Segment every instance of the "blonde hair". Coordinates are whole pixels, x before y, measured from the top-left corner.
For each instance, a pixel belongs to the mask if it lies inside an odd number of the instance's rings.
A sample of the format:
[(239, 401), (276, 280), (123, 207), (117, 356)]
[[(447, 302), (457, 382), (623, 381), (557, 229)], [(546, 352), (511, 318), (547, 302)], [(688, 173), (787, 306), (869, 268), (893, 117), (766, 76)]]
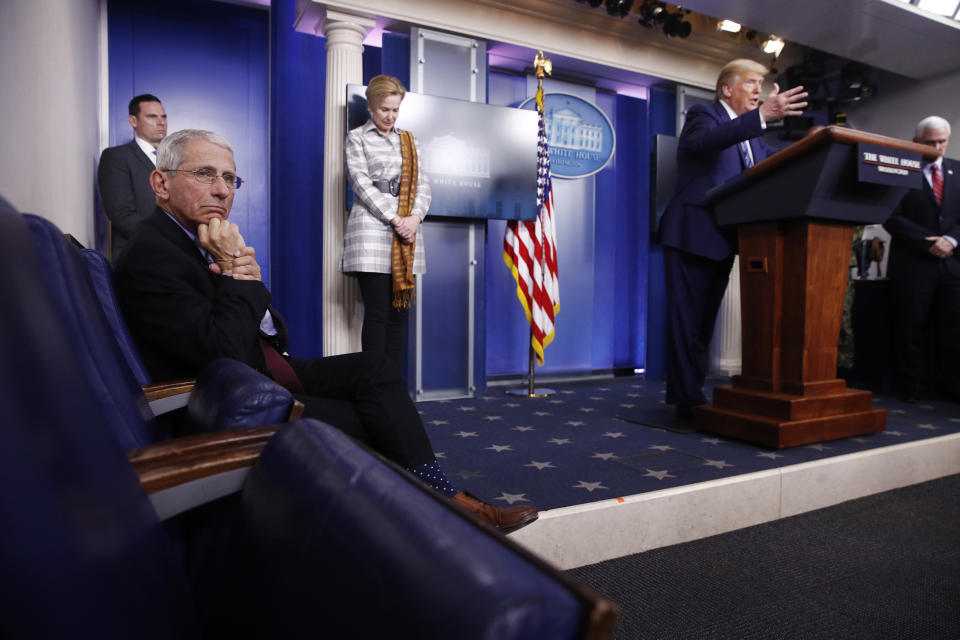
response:
[(402, 101), (405, 95), (406, 90), (400, 80), (394, 77), (381, 74), (374, 77), (370, 80), (365, 93), (369, 109), (372, 110), (378, 107), (384, 98), (390, 95), (399, 95)]
[(732, 86), (733, 78), (744, 73), (758, 73), (765, 76), (769, 73), (769, 69), (763, 65), (750, 59), (736, 59), (729, 62), (723, 67), (718, 75), (715, 92), (715, 99), (718, 100), (723, 97), (721, 87), (725, 85)]

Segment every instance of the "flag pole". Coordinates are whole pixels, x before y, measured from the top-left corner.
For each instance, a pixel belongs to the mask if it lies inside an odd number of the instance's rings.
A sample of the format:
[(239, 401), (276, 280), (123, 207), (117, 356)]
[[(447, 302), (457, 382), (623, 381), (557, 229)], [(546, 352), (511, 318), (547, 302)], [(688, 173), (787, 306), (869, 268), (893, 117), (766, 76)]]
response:
[[(555, 390), (548, 388), (535, 389), (535, 374), (536, 352), (533, 346), (535, 337), (532, 323), (530, 332), (529, 355), (528, 383), (526, 391), (519, 389), (507, 390), (507, 394), (515, 396), (531, 398), (540, 398), (549, 397), (555, 394)], [(549, 58), (545, 57), (540, 50), (534, 60), (534, 64), (538, 81), (538, 100), (541, 99), (543, 88), (543, 76), (552, 73), (552, 64)]]
[(548, 388), (535, 388), (535, 369), (536, 353), (533, 347), (532, 341), (534, 337), (532, 328), (531, 331), (531, 341), (529, 349), (529, 358), (528, 381), (527, 389), (513, 389), (505, 391), (508, 395), (531, 398), (543, 398), (552, 396), (556, 393), (554, 389)]

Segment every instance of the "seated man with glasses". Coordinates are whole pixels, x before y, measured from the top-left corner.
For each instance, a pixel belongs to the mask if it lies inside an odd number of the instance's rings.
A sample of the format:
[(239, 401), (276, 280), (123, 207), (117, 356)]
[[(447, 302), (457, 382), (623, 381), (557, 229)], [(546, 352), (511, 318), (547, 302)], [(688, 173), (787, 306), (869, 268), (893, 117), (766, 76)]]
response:
[(156, 379), (195, 377), (206, 363), (221, 356), (236, 359), (274, 378), (305, 404), (304, 416), (320, 419), (350, 435), (403, 467), (477, 517), (507, 533), (536, 520), (538, 512), (530, 506), (494, 507), (454, 488), (439, 467), (421, 419), (396, 368), (380, 354), (358, 353), (322, 358), (297, 358), (286, 355), (288, 336), (282, 316), (269, 305), (272, 296), (263, 283), (253, 247), (247, 246), (236, 224), (227, 222), (237, 189), (244, 183), (237, 177), (232, 148), (224, 138), (210, 131), (182, 130), (167, 136), (158, 148), (157, 168), (149, 178), (157, 199), (157, 210), (138, 227), (116, 269), (115, 280), (119, 301), (146, 366)]

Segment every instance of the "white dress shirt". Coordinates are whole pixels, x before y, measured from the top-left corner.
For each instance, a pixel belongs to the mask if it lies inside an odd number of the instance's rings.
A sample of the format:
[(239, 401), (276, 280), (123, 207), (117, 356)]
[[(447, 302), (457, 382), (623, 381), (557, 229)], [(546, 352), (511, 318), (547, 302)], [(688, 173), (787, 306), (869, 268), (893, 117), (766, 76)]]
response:
[(135, 141), (144, 153), (151, 161), (155, 167), (157, 160), (156, 153), (156, 149), (149, 143), (145, 141), (138, 137), (135, 137)]
[[(731, 120), (733, 120), (739, 117), (730, 105), (725, 100), (721, 99), (719, 102), (723, 105)], [(750, 143), (749, 145), (749, 140), (745, 140), (745, 147), (750, 159), (751, 167), (755, 162)], [(766, 129), (766, 125), (762, 117), (760, 119), (762, 129)]]

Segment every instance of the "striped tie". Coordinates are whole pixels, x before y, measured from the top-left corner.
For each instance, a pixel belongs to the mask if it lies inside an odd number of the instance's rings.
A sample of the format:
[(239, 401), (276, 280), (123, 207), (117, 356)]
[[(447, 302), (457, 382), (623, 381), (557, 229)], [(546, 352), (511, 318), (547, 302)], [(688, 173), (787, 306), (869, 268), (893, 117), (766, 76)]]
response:
[(749, 168), (753, 166), (753, 162), (748, 145), (747, 141), (741, 141), (739, 144), (741, 154), (744, 168)]
[(935, 199), (938, 205), (942, 205), (943, 193), (943, 177), (938, 165), (934, 164), (931, 167), (931, 183)]

